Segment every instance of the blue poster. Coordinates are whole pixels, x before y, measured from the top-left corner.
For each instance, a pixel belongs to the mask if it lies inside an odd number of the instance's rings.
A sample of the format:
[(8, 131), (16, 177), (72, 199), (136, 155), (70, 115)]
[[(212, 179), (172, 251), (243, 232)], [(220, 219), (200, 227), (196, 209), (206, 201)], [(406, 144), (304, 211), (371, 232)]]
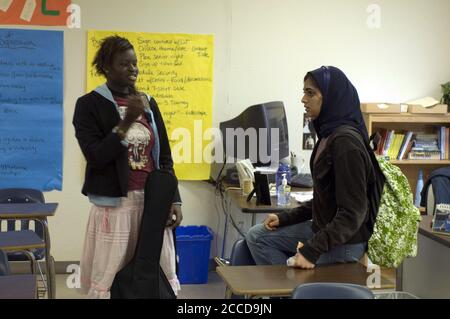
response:
[(0, 29), (0, 188), (32, 188), (44, 191), (56, 190), (62, 190), (62, 131), (63, 119), (62, 115), (63, 93), (63, 31), (53, 31)]

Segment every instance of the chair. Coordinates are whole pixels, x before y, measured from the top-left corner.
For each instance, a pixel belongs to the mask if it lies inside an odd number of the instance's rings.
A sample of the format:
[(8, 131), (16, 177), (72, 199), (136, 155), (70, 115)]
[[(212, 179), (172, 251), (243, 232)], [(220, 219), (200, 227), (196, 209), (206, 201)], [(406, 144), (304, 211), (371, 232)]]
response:
[(222, 258), (217, 257), (213, 258), (218, 266), (235, 266), (252, 265), (256, 265), (255, 261), (254, 261), (245, 239), (238, 239), (233, 245), (230, 259), (226, 260)]
[(7, 299), (35, 299), (37, 295), (36, 282), (36, 277), (33, 275), (11, 275), (11, 273), (8, 258), (6, 252), (0, 249), (0, 300)]
[(251, 265), (256, 265), (256, 264), (252, 256), (245, 239), (239, 239), (233, 244), (230, 260), (230, 265), (234, 266)]
[[(256, 265), (254, 260), (249, 249), (245, 238), (237, 240), (233, 245), (229, 262), (225, 264), (220, 260), (215, 259), (219, 266), (239, 266), (252, 265)], [(231, 293), (231, 291), (228, 286), (225, 295), (226, 293), (226, 298), (233, 299), (241, 299), (246, 298), (243, 296), (237, 296)]]
[(374, 295), (371, 290), (366, 287), (358, 285), (353, 284), (335, 283), (324, 283), (320, 283), (302, 284), (296, 287), (291, 295), (292, 299), (374, 299)]
[(10, 275), (10, 269), (8, 259), (6, 253), (2, 250), (0, 250), (0, 276), (5, 276)]
[[(30, 228), (30, 219), (20, 220), (20, 225), (16, 225), (16, 220), (6, 220), (7, 225), (7, 229), (6, 233), (2, 232), (0, 228), (0, 235), (5, 242), (0, 244), (0, 248), (7, 250), (8, 261), (30, 261), (31, 271), (32, 275), (36, 273), (38, 267), (44, 288), (39, 290), (39, 294), (42, 298), (46, 291), (49, 292), (49, 283), (45, 279), (39, 261), (45, 259), (45, 248), (33, 248), (36, 247), (45, 247), (44, 242), (44, 228), (41, 220), (34, 220), (34, 230)], [(42, 192), (35, 189), (15, 188), (9, 189), (0, 189), (0, 203), (5, 204), (34, 203), (46, 203)], [(6, 241), (10, 242), (14, 242), (14, 246), (20, 246), (21, 248), (16, 250), (7, 249)], [(54, 261), (52, 256), (48, 262), (52, 265), (51, 269), (54, 270)], [(3, 224), (4, 220), (0, 220), (0, 227)], [(50, 274), (51, 277), (54, 278), (54, 274)]]

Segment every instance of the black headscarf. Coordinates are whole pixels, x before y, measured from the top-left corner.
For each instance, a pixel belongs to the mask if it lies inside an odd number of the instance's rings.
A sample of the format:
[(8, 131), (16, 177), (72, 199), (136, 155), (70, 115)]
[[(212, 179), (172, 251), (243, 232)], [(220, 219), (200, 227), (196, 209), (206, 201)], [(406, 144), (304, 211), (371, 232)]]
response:
[(320, 114), (313, 122), (315, 130), (320, 138), (328, 137), (332, 133), (340, 126), (347, 125), (355, 127), (362, 135), (368, 141), (368, 133), (362, 115), (360, 108), (360, 103), (357, 91), (342, 71), (335, 67), (331, 66), (323, 66), (307, 73), (312, 76), (319, 88), (323, 96), (323, 100)]

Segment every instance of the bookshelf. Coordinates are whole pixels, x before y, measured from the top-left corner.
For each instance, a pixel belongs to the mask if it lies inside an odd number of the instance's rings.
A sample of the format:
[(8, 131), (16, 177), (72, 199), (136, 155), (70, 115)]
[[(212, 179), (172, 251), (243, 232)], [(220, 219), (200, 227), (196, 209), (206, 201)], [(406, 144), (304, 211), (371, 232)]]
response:
[(389, 161), (393, 164), (398, 165), (398, 164), (403, 165), (433, 165), (431, 164), (440, 165), (450, 165), (450, 160), (435, 160), (431, 159), (429, 160), (393, 160)]
[[(406, 131), (410, 130), (416, 132), (435, 133), (438, 126), (445, 126), (450, 127), (450, 113), (442, 114), (419, 114), (401, 113), (391, 114), (369, 113), (363, 113), (364, 120), (370, 135), (381, 129), (385, 129), (399, 131)], [(391, 162), (399, 167), (408, 179), (411, 189), (414, 195), (418, 176), (418, 171), (422, 168), (424, 175), (424, 182), (432, 171), (444, 166), (450, 166), (450, 160), (420, 159), (422, 160), (401, 160), (393, 159)]]

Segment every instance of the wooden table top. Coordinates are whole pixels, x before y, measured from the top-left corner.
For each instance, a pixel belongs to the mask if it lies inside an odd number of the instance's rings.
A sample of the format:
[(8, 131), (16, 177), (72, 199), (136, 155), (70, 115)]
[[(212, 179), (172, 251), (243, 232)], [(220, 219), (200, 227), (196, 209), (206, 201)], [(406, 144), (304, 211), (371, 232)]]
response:
[[(286, 210), (291, 210), (296, 208), (300, 206), (300, 203), (295, 200), (294, 198), (290, 197), (290, 205), (286, 206), (277, 206), (277, 200), (275, 196), (271, 196), (271, 205), (256, 205), (256, 199), (255, 195), (248, 203), (247, 200), (247, 196), (242, 195), (242, 190), (228, 190), (228, 193), (232, 200), (243, 213), (279, 213)], [(311, 191), (311, 189), (292, 188), (291, 192), (307, 191)]]
[(0, 299), (36, 299), (37, 295), (37, 290), (36, 275), (11, 275), (9, 276), (0, 276)]
[[(231, 290), (236, 295), (265, 296), (287, 296), (291, 294), (294, 288), (303, 283), (324, 282), (335, 282), (356, 284), (366, 286), (368, 277), (373, 273), (367, 271), (366, 267), (359, 263), (352, 263), (350, 264), (338, 264), (317, 266), (315, 269), (309, 270), (288, 267), (283, 265), (265, 266), (224, 266), (216, 268), (217, 272)], [(395, 269), (381, 269), (381, 287), (378, 289), (390, 289), (395, 287)]]
[(433, 232), (432, 231), (431, 225), (433, 216), (429, 215), (424, 215), (426, 216), (422, 216), (422, 221), (420, 222), (419, 229), (419, 233), (446, 246), (450, 248), (450, 236), (437, 233)]

